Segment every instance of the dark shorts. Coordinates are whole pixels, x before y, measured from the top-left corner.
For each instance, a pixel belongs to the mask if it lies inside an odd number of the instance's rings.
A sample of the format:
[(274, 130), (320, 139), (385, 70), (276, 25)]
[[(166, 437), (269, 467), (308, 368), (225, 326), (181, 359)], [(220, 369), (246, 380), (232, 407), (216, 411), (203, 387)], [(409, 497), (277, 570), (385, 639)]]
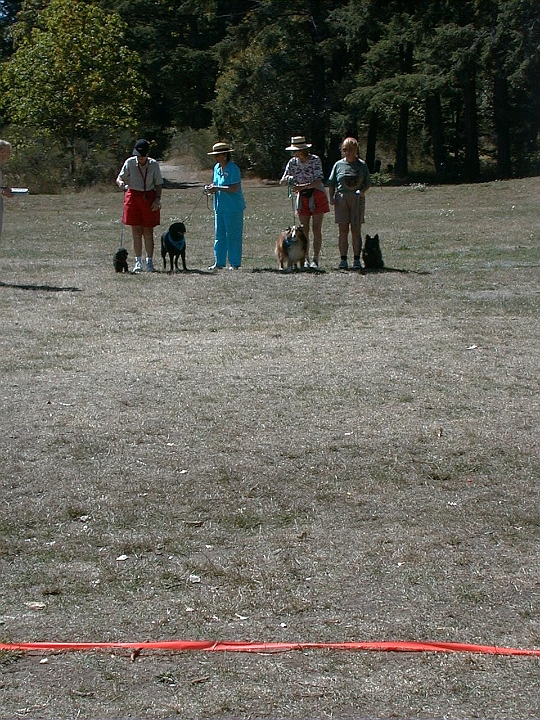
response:
[(311, 197), (305, 197), (301, 195), (298, 197), (297, 212), (297, 216), (310, 216), (317, 215), (329, 212), (329, 203), (325, 192), (315, 189)]
[(128, 189), (125, 195), (122, 220), (123, 224), (133, 226), (140, 226), (150, 228), (157, 227), (160, 223), (160, 210), (152, 211), (151, 207), (156, 197), (155, 190), (144, 192)]

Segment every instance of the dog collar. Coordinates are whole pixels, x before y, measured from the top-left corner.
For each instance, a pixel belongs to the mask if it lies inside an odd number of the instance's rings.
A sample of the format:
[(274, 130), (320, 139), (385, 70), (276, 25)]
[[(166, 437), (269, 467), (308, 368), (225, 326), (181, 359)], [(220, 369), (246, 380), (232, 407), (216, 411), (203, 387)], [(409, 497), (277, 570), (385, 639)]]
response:
[(167, 239), (177, 250), (181, 252), (185, 247), (186, 243), (185, 238), (183, 235), (180, 241), (175, 241), (171, 236), (169, 231), (167, 234)]

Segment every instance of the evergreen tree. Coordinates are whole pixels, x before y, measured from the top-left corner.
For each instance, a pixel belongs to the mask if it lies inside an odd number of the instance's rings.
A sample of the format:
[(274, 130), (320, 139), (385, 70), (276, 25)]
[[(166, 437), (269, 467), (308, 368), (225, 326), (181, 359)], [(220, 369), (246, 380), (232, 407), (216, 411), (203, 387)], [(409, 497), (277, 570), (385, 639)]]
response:
[(250, 168), (257, 172), (272, 176), (280, 175), (287, 157), (283, 149), (290, 141), (291, 135), (304, 135), (312, 142), (317, 153), (325, 158), (333, 95), (329, 75), (329, 65), (331, 61), (327, 19), (328, 13), (337, 3), (300, 0), (293, 4), (280, 0), (261, 0), (227, 36), (218, 47), (221, 68), (216, 87), (216, 98), (212, 106), (214, 121), (220, 134), (234, 139), (235, 146)]
[[(540, 31), (537, 0), (333, 0), (105, 0), (24, 0), (17, 16), (18, 0), (0, 0), (0, 53), (4, 56), (3, 91), (0, 100), (6, 118), (57, 132), (68, 145), (97, 129), (115, 133), (127, 125), (158, 140), (158, 153), (165, 148), (170, 129), (205, 128), (214, 125), (221, 137), (234, 141), (241, 163), (263, 175), (278, 176), (288, 155), (283, 149), (293, 135), (306, 134), (328, 170), (339, 155), (339, 143), (348, 134), (366, 141), (366, 161), (374, 170), (378, 146), (392, 153), (397, 174), (407, 176), (413, 151), (430, 158), (437, 173), (476, 180), (481, 175), (480, 157), (494, 158), (499, 178), (538, 169), (538, 135), (540, 127)], [(79, 19), (85, 15), (90, 32), (86, 33)]]
[(17, 12), (20, 10), (21, 0), (0, 0), (0, 59), (10, 54), (12, 49), (11, 27), (14, 23)]
[(537, 141), (540, 125), (540, 84), (538, 80), (540, 73), (540, 26), (537, 1), (531, 0), (500, 0), (491, 7), (482, 6), (486, 26), (488, 15), (493, 19), (486, 34), (483, 49), (482, 62), (488, 81), (487, 85), (490, 102), (496, 141), (497, 177), (504, 178), (512, 176), (515, 164), (520, 171), (530, 170), (538, 150)]
[[(425, 3), (412, 3), (402, 0), (392, 2), (352, 0), (342, 13), (340, 20), (344, 28), (350, 27), (350, 19), (353, 14), (361, 17), (367, 36), (360, 38), (360, 43), (365, 49), (361, 55), (360, 62), (354, 73), (354, 84), (346, 98), (346, 104), (352, 114), (357, 118), (359, 134), (367, 133), (367, 148), (366, 159), (372, 170), (374, 165), (376, 138), (380, 135), (386, 142), (394, 147), (396, 172), (400, 177), (408, 174), (408, 153), (410, 124), (412, 119), (416, 128), (421, 125), (421, 103), (423, 79), (415, 70), (415, 57), (422, 39), (422, 26), (418, 18), (423, 16)], [(354, 43), (356, 39), (348, 33), (348, 44)]]

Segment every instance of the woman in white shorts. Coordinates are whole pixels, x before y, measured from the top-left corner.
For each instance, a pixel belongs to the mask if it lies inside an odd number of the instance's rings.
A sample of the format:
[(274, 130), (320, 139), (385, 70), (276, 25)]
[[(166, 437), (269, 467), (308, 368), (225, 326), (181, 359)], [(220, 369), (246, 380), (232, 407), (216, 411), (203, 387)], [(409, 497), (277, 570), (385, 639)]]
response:
[[(3, 210), (3, 196), (8, 197), (14, 197), (10, 187), (2, 185), (3, 181), (1, 167), (0, 169), (0, 238), (2, 232)], [(11, 153), (12, 146), (7, 140), (0, 140), (0, 165), (1, 165), (8, 161)]]

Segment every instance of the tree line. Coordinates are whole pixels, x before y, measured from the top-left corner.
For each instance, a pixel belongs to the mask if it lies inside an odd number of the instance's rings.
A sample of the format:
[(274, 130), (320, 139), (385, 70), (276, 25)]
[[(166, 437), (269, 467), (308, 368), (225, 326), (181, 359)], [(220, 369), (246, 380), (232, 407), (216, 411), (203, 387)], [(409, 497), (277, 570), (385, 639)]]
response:
[[(251, 0), (0, 0), (0, 42), (1, 64), (0, 127), (17, 135), (22, 143), (38, 138), (54, 144), (69, 156), (69, 176), (81, 174), (90, 157), (125, 154), (135, 134), (155, 140), (155, 155), (165, 152), (173, 134), (183, 130), (211, 128), (216, 137), (233, 142), (242, 167), (264, 177), (278, 177), (284, 165), (284, 150), (292, 135), (308, 136), (327, 171), (339, 156), (339, 143), (347, 134), (360, 138), (370, 170), (403, 178), (421, 170), (441, 180), (476, 180), (489, 176), (503, 178), (540, 172), (540, 17), (536, 0)], [(86, 181), (97, 179), (87, 172)]]

